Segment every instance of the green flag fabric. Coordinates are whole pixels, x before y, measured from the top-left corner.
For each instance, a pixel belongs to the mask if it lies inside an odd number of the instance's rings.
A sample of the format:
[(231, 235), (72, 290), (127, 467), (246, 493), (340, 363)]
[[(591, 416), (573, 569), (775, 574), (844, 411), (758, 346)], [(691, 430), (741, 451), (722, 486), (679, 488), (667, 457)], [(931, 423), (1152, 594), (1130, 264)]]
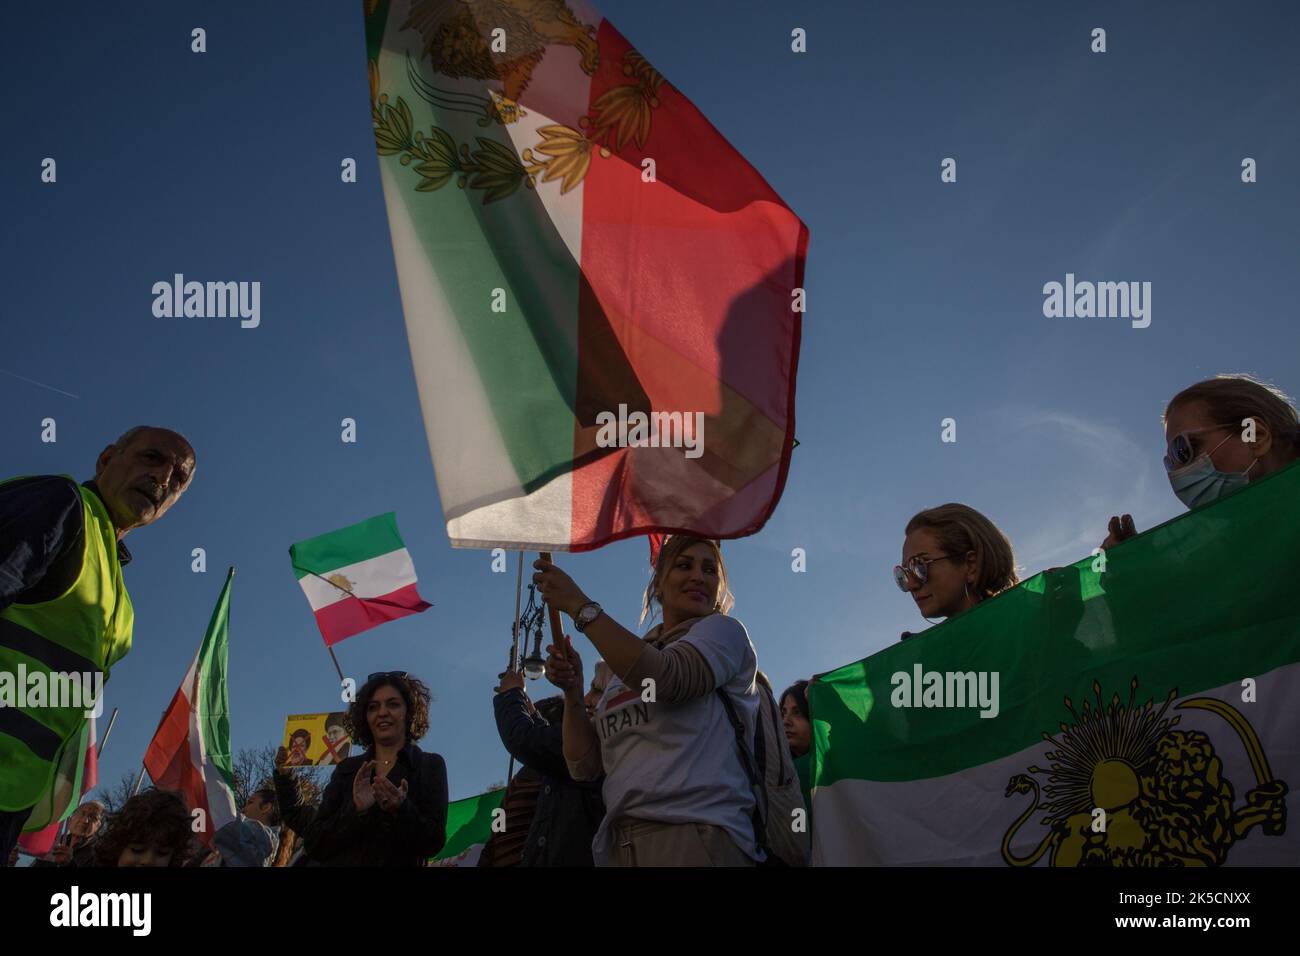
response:
[(1044, 572), (914, 638), (817, 678), (809, 687), (814, 736), (813, 807), (814, 862), (829, 865), (1294, 865), (1300, 858), (1300, 827), (1286, 824), (1286, 795), (1300, 780), (1300, 609), (1291, 590), (1300, 562), (1300, 529), (1292, 516), (1300, 496), (1300, 467), (1292, 466), (1072, 566)]
[(493, 812), (501, 805), (505, 792), (505, 787), (448, 804), (446, 842), (442, 851), (434, 857), (435, 865), (474, 865), (477, 855), (492, 834)]

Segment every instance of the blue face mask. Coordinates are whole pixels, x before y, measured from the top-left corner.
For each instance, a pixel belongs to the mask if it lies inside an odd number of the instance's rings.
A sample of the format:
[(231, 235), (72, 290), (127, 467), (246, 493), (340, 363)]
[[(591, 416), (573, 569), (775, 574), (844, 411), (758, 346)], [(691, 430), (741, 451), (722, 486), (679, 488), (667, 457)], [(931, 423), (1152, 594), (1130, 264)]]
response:
[(1173, 492), (1190, 510), (1217, 500), (1245, 486), (1249, 481), (1248, 476), (1256, 461), (1243, 473), (1226, 473), (1215, 468), (1210, 454), (1224, 443), (1220, 442), (1214, 449), (1198, 456), (1187, 465), (1167, 473)]

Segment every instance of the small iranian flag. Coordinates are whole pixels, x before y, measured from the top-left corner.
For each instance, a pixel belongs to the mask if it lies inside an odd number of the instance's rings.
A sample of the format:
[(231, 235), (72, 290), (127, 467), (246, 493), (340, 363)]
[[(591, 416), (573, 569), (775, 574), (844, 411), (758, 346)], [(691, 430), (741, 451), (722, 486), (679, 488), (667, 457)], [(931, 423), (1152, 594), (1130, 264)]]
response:
[(1295, 465), (1072, 566), (1045, 572), (933, 629), (815, 680), (809, 688), (815, 752), (812, 810), (815, 864), (1107, 866), (1294, 865), (1300, 858), (1300, 827), (1288, 826), (1287, 802), (1300, 784), (1300, 611), (1295, 600), (1295, 569), (1300, 567), (1300, 536), (1288, 520), (1300, 495), (1300, 465)]
[(503, 802), (505, 787), (479, 795), (450, 803), (448, 807), (446, 830), (446, 841), (443, 848), (433, 859), (434, 865), (448, 867), (473, 867), (492, 833), (493, 813)]
[[(658, 530), (730, 538), (757, 533), (781, 499), (793, 447), (795, 391), (808, 230), (780, 196), (704, 115), (586, 0), (367, 0), (366, 21), (372, 121), (411, 356), (449, 538), (454, 547), (579, 551)], [(761, 115), (763, 103), (740, 100), (733, 108)], [(778, 123), (768, 138), (776, 151), (786, 151)]]
[(65, 747), (50, 790), (38, 801), (24, 825), (24, 831), (18, 842), (21, 849), (30, 855), (43, 856), (50, 852), (59, 836), (63, 821), (67, 820), (79, 805), (80, 799), (97, 785), (97, 762), (96, 719), (92, 716), (85, 721), (79, 735), (77, 745)]
[(154, 784), (161, 789), (179, 792), (192, 812), (201, 810), (202, 829), (196, 832), (209, 847), (216, 832), (236, 817), (233, 783), (227, 689), (230, 590), (235, 569), (231, 568), (199, 649), (161, 721), (144, 757), (144, 764)]
[(394, 513), (390, 512), (330, 533), (295, 543), (289, 550), (294, 571), (314, 612), (318, 626), (326, 644), (331, 645), (386, 622), (426, 610), (430, 607), (417, 592), (417, 580), (412, 560), (399, 534)]

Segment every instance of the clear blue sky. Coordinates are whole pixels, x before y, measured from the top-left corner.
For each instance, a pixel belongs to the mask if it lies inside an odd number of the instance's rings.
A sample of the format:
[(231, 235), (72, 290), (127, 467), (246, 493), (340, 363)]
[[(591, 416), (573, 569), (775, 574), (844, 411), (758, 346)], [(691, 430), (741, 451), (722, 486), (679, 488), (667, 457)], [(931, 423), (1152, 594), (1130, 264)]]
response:
[[(1293, 65), (1299, 13), (1292, 3), (788, 3), (606, 0), (601, 10), (747, 156), (812, 230), (798, 400), (799, 441), (783, 500), (764, 532), (725, 547), (742, 619), (776, 685), (855, 660), (926, 624), (891, 579), (908, 517), (921, 508), (956, 499), (983, 510), (1008, 532), (1027, 573), (1082, 557), (1102, 539), (1109, 514), (1128, 510), (1145, 529), (1181, 511), (1163, 476), (1160, 409), (1178, 388), (1219, 371), (1251, 371), (1300, 392), (1295, 305), (1299, 77)], [(198, 644), (228, 564), (238, 567), (232, 602), (230, 694), (235, 749), (278, 741), (286, 714), (337, 708), (336, 678), (286, 554), (292, 542), (394, 509), (432, 610), (344, 642), (337, 651), (348, 674), (403, 667), (425, 678), (438, 696), (425, 746), (447, 757), (453, 799), (505, 778), (507, 758), (495, 734), (489, 697), (509, 645), (515, 573), (492, 575), (489, 554), (448, 547), (411, 370), (369, 121), (361, 4), (153, 3), (6, 4), (0, 18), (2, 312), (0, 448), (3, 475), (68, 472), (88, 478), (100, 448), (133, 423), (159, 423), (185, 432), (198, 451), (197, 479), (181, 503), (160, 523), (129, 536), (136, 642), (106, 688), (121, 715), (101, 768), (106, 782), (135, 766)], [(151, 284), (178, 272), (197, 279), (262, 281), (262, 326), (244, 331), (235, 321), (153, 318)], [(1083, 279), (1152, 281), (1152, 326), (1138, 331), (1122, 320), (1044, 318), (1041, 287), (1069, 272)], [(648, 568), (643, 540), (559, 561), (622, 623), (633, 625)], [(358, 158), (359, 183), (339, 183), (340, 158)], [(207, 28), (209, 53), (189, 53), (191, 27)], [(58, 159), (58, 185), (38, 181), (45, 156)], [(808, 30), (808, 54), (789, 52), (792, 27)], [(1088, 51), (1094, 26), (1107, 28), (1109, 53)], [(358, 420), (358, 444), (338, 441), (344, 416)], [(940, 184), (939, 162), (957, 158), (958, 183)], [(1259, 183), (1239, 182), (1244, 156), (1258, 160)], [(208, 574), (190, 572), (191, 548), (207, 549)], [(957, 419), (957, 443), (940, 443), (940, 419)], [(57, 419), (58, 443), (40, 443), (42, 418)], [(791, 573), (793, 547), (807, 549), (808, 573)]]

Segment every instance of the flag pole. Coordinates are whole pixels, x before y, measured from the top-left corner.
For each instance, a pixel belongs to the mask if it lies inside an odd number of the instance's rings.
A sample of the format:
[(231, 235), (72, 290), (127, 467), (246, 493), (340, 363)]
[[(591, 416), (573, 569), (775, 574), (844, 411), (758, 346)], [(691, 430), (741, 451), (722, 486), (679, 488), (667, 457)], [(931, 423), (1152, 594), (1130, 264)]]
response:
[(326, 647), (330, 657), (334, 665), (341, 684), (345, 679), (339, 663), (331, 645), (326, 644)]
[(511, 670), (517, 669), (519, 656), (519, 640), (522, 579), (525, 553), (522, 549), (519, 553), (519, 563), (518, 568), (513, 632), (514, 640), (511, 662)]
[[(134, 796), (139, 792), (146, 770), (146, 765), (143, 759), (141, 768), (131, 795)], [(163, 721), (166, 717), (167, 711), (165, 709), (160, 716), (159, 727), (160, 729)], [(157, 736), (157, 729), (154, 735)]]
[[(525, 552), (521, 549), (519, 553), (515, 606), (515, 613), (513, 627), (513, 643), (509, 670), (513, 672), (518, 670), (519, 652), (520, 616), (522, 583), (522, 579), (525, 557)], [(512, 753), (509, 760), (506, 783), (508, 787), (513, 776), (514, 757)]]
[[(558, 650), (563, 646), (561, 642), (562, 634), (562, 627), (559, 610), (548, 601), (547, 602), (549, 625), (553, 643)], [(541, 559), (550, 562), (552, 561), (551, 552), (539, 552)]]
[(96, 752), (97, 759), (102, 759), (102, 755), (118, 715), (118, 708), (115, 707), (110, 716), (110, 720), (104, 734), (97, 747)]

